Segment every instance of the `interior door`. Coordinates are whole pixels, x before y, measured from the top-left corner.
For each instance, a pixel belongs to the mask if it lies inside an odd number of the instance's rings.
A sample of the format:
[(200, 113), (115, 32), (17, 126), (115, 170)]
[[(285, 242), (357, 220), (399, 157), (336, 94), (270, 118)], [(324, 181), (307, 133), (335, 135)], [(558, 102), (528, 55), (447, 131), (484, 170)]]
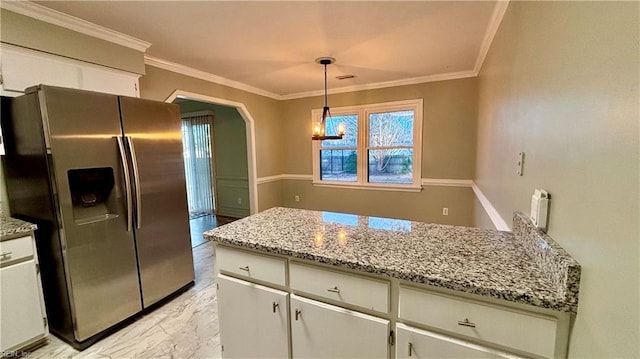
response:
[(63, 243), (67, 284), (70, 295), (75, 337), (79, 342), (104, 330), (141, 310), (141, 304), (133, 232), (127, 230), (128, 214), (122, 159), (117, 140), (122, 134), (119, 117), (117, 96), (71, 89), (43, 86), (39, 94), (51, 137), (51, 153), (62, 225), (60, 233)]
[(119, 97), (120, 107), (125, 138), (129, 148), (136, 192), (135, 227), (135, 235), (138, 257), (143, 306), (148, 307), (194, 280), (194, 271), (190, 237), (181, 130), (181, 122), (178, 105), (126, 97)]
[(288, 293), (219, 274), (217, 281), (219, 288), (217, 293), (221, 343), (224, 349), (222, 353), (223, 358), (289, 358), (288, 333), (288, 308), (287, 297)]

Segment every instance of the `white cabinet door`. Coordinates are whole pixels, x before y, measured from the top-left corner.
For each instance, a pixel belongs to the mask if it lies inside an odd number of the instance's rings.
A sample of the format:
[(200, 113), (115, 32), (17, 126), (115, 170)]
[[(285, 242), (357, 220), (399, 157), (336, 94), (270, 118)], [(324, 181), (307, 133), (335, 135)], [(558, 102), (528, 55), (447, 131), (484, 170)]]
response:
[(498, 358), (505, 357), (506, 354), (487, 348), (438, 334), (404, 325), (399, 323), (396, 327), (396, 359), (401, 359), (405, 358), (409, 359), (442, 358)]
[(222, 358), (288, 358), (288, 314), (287, 297), (288, 293), (218, 274), (217, 281), (219, 287), (217, 296), (221, 343), (223, 347)]
[(292, 354), (293, 358), (388, 358), (388, 351), (389, 321), (350, 310), (303, 298), (295, 295), (291, 295), (291, 314)]
[(40, 294), (38, 285), (35, 261), (31, 260), (1, 268), (0, 269), (0, 351), (4, 352), (45, 333), (44, 317), (40, 302)]
[(79, 66), (68, 59), (53, 55), (3, 44), (1, 48), (2, 56), (2, 65), (3, 87), (3, 91), (11, 91), (24, 92), (26, 88), (40, 84), (72, 88), (80, 88), (82, 75), (82, 71)]
[(140, 75), (55, 55), (6, 44), (2, 44), (0, 48), (1, 54), (2, 94), (12, 96), (23, 93), (26, 88), (41, 84), (100, 92), (135, 97), (139, 97), (138, 80)]
[(138, 76), (111, 69), (92, 67), (83, 67), (82, 72), (82, 89), (92, 91), (134, 97), (139, 97), (138, 84)]

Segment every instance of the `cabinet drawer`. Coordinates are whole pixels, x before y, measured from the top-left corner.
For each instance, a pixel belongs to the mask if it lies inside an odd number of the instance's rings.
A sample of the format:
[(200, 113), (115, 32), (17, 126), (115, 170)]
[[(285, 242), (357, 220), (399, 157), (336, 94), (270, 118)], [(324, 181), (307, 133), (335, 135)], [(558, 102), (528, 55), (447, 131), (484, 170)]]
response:
[(354, 275), (338, 273), (333, 271), (328, 270), (295, 263), (290, 264), (290, 285), (292, 289), (353, 305), (386, 313), (389, 311), (389, 282), (371, 279)]
[(33, 251), (32, 238), (29, 236), (13, 239), (0, 242), (0, 264), (4, 266), (12, 262), (18, 261), (27, 258), (31, 258), (33, 255)]
[(399, 317), (408, 320), (436, 328), (493, 343), (506, 347), (549, 358), (554, 357), (556, 340), (557, 320), (554, 318), (473, 301), (419, 290), (406, 287), (400, 287), (399, 310)]
[(249, 252), (218, 246), (216, 248), (216, 260), (220, 271), (231, 273), (247, 278), (263, 281), (283, 286), (286, 285), (285, 272), (285, 262), (283, 259), (255, 254)]

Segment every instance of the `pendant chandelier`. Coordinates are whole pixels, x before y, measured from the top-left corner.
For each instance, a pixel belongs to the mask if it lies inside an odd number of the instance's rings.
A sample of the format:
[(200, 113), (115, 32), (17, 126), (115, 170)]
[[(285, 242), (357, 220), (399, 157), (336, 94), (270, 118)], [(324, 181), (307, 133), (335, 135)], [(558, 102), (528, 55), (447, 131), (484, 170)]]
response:
[(335, 59), (330, 57), (320, 57), (314, 61), (324, 66), (324, 105), (322, 115), (320, 122), (314, 123), (313, 129), (312, 140), (337, 140), (342, 139), (345, 132), (345, 125), (341, 123), (337, 127), (337, 135), (326, 136), (326, 119), (331, 118), (330, 109), (327, 103), (327, 65), (335, 63)]

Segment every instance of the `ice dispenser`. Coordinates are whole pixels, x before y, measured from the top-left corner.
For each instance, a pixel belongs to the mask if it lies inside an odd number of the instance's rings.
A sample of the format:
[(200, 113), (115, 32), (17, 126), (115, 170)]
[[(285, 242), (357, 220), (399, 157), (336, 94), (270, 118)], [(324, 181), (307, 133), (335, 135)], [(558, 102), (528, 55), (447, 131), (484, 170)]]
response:
[(114, 190), (114, 173), (112, 167), (103, 167), (101, 168), (91, 168), (75, 169), (67, 171), (71, 195), (73, 210), (73, 214), (75, 223), (81, 225), (118, 217), (117, 210), (116, 194)]

